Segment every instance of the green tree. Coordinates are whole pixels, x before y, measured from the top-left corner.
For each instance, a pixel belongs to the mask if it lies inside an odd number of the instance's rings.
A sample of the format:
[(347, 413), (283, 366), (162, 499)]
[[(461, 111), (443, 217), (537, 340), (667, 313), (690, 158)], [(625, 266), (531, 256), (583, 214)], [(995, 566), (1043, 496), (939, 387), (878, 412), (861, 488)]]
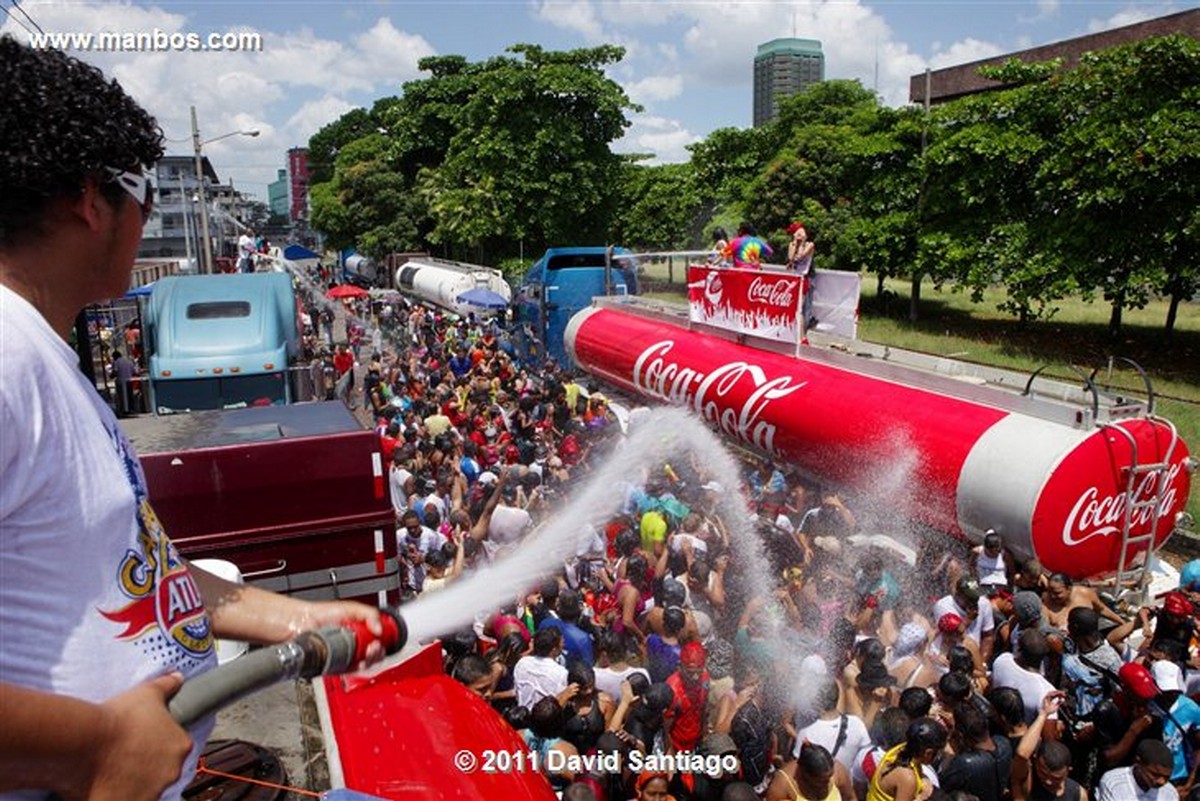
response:
[(376, 101), (371, 110), (356, 108), (343, 115), (338, 119), (322, 128), (309, 139), (308, 165), (310, 172), (310, 185), (326, 182), (332, 179), (335, 161), (341, 149), (354, 140), (378, 132), (385, 123), (390, 108), (399, 102), (396, 97), (387, 97)]
[(746, 194), (746, 189), (765, 167), (774, 153), (773, 144), (766, 128), (737, 129), (733, 128), (722, 128), (714, 131), (703, 141), (689, 145), (690, 161), (701, 203), (709, 210), (710, 219), (718, 216), (736, 220), (745, 216), (742, 200)]
[(826, 81), (784, 101), (779, 118), (768, 130), (768, 139), (780, 147), (775, 156), (744, 189), (744, 205), (761, 232), (776, 232), (777, 242), (790, 220), (802, 219), (818, 247), (818, 264), (827, 268), (875, 271), (881, 280), (888, 275), (907, 273), (914, 266), (917, 238), (915, 221), (920, 133), (919, 122), (913, 111), (881, 108), (875, 95), (855, 81)]
[(546, 51), (534, 45), (517, 45), (508, 49), (522, 58), (496, 57), (470, 70), (472, 90), (458, 108), (445, 157), (437, 167), (422, 169), (418, 181), (435, 223), (429, 235), (432, 241), (457, 244), (488, 244), (500, 249), (519, 239), (536, 249), (555, 242), (600, 243), (606, 239), (622, 162), (609, 148), (629, 124), (624, 112), (635, 108), (619, 85), (605, 75), (604, 68), (621, 60), (624, 50), (610, 45), (564, 52)]
[(1197, 260), (1200, 146), (1200, 43), (1173, 35), (1086, 55), (1077, 68), (1063, 71), (1058, 64), (1009, 64), (984, 72), (1012, 87), (951, 103), (934, 114), (933, 141), (926, 159), (926, 191), (922, 196), (925, 226), (924, 256), (940, 261), (978, 297), (986, 286), (1002, 281), (1008, 292), (1003, 308), (1025, 319), (1054, 312), (1054, 302), (1069, 293), (1100, 294), (1111, 304), (1110, 335), (1119, 335), (1123, 309), (1142, 307), (1154, 291), (1174, 298), (1165, 327), (1170, 337), (1179, 300), (1192, 295), (1200, 284)]
[(1007, 286), (1007, 297), (1000, 307), (1024, 320), (1052, 313), (1055, 301), (1078, 289), (1070, 272), (1044, 254), (1030, 225), (1040, 214), (1047, 213), (1037, 196), (1036, 179), (1058, 123), (1044, 99), (1045, 81), (1059, 66), (1055, 63), (1028, 65), (1015, 61), (986, 74), (1010, 84), (1011, 88), (970, 97), (936, 108), (929, 123), (930, 144), (924, 159), (924, 179), (920, 201), (922, 240), (919, 255), (922, 267), (941, 280), (952, 279), (979, 301), (985, 289), (1001, 281)]
[(336, 157), (332, 180), (311, 187), (312, 225), (325, 233), (329, 244), (339, 249), (353, 246), (378, 260), (393, 251), (413, 250), (421, 247), (420, 224), (425, 209), (404, 177), (388, 160), (388, 139), (384, 134), (372, 133), (347, 143)]
[(1155, 290), (1173, 297), (1166, 324), (1167, 337), (1171, 337), (1178, 303), (1200, 288), (1198, 210), (1200, 206), (1200, 41), (1174, 34), (1084, 56), (1080, 66), (1045, 87), (1061, 117), (1061, 128), (1055, 132), (1054, 145), (1038, 176), (1037, 191), (1045, 206), (1056, 213), (1035, 219), (1035, 229), (1046, 249), (1072, 253), (1078, 282), (1085, 290), (1098, 290), (1112, 306), (1109, 335), (1118, 336), (1123, 308), (1142, 308)]
[(448, 153), (452, 141), (460, 130), (462, 109), (478, 89), (478, 77), (484, 67), (480, 64), (472, 64), (460, 55), (427, 57), (419, 62), (420, 70), (430, 73), (428, 77), (405, 83), (400, 100), (389, 107), (383, 117), (383, 125), (389, 139), (389, 160), (414, 185), (422, 170), (440, 166)]
[(614, 217), (612, 240), (626, 245), (649, 250), (676, 250), (703, 247), (702, 230), (705, 220), (701, 198), (696, 186), (693, 169), (690, 164), (667, 164), (654, 166), (631, 163), (623, 167), (619, 190), (619, 199)]

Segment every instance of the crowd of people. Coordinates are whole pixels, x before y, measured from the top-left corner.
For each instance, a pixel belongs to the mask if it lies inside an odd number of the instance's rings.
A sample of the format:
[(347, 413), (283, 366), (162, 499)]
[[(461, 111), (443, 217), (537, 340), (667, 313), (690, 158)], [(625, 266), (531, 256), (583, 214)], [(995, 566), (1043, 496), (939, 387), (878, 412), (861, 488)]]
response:
[[(443, 641), (447, 672), (489, 702), (525, 739), (563, 798), (778, 799), (908, 801), (935, 796), (986, 801), (1083, 798), (1171, 800), (1194, 783), (1192, 731), (1200, 719), (1188, 670), (1195, 657), (1193, 601), (1200, 599), (1200, 562), (1186, 566), (1181, 587), (1154, 606), (1130, 609), (1088, 587), (1013, 556), (994, 532), (974, 549), (930, 533), (913, 555), (861, 534), (852, 503), (765, 460), (745, 459), (741, 475), (718, 475), (694, 458), (653, 462), (623, 487), (625, 504), (604, 519), (580, 521), (586, 546), (554, 574), (530, 577), (529, 591)], [(435, 592), (504, 556), (556, 512), (608, 452), (623, 445), (622, 428), (600, 388), (556, 364), (524, 365), (511, 354), (499, 325), (400, 303), (389, 311), (391, 346), (369, 358), (360, 398), (377, 423), (388, 468), (407, 597)], [(754, 546), (765, 550), (770, 567), (760, 576), (722, 509), (730, 493), (756, 522)], [(633, 754), (709, 756), (698, 770), (630, 770), (631, 765), (657, 764)], [(625, 769), (590, 771), (566, 756), (613, 755)]]

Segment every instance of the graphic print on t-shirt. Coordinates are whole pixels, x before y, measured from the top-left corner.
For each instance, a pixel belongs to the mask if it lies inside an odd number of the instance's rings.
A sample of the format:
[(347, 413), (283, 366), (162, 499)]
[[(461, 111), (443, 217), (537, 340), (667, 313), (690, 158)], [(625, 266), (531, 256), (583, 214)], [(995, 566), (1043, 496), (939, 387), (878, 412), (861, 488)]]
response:
[(213, 647), (211, 625), (198, 588), (178, 553), (167, 537), (148, 499), (143, 475), (124, 435), (118, 429), (110, 429), (109, 434), (121, 460), (136, 500), (138, 535), (138, 547), (125, 552), (118, 566), (118, 585), (130, 601), (119, 609), (99, 610), (107, 619), (125, 626), (116, 638), (127, 641), (138, 641), (146, 653), (164, 666), (179, 667), (178, 657), (170, 652), (180, 648), (191, 658), (200, 660), (208, 656)]

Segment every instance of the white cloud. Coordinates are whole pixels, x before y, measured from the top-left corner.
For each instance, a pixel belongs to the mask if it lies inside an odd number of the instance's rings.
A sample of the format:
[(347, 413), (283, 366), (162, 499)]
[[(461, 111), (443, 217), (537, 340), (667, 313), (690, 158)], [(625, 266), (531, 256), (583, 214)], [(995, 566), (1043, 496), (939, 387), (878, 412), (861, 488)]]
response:
[(1114, 14), (1106, 19), (1091, 19), (1088, 24), (1088, 33), (1096, 33), (1141, 22), (1161, 16), (1177, 12), (1181, 10), (1169, 4), (1155, 6), (1147, 5), (1132, 6)]
[(1030, 16), (1020, 18), (1023, 23), (1030, 24), (1044, 22), (1053, 19), (1058, 16), (1062, 5), (1061, 0), (1035, 0), (1034, 6), (1036, 10), (1034, 14)]
[(213, 83), (217, 94), (222, 97), (237, 98), (234, 109), (261, 108), (266, 105), (285, 98), (287, 94), (278, 82), (272, 81), (263, 76), (240, 70), (233, 70), (221, 73), (214, 78)]
[(642, 154), (649, 153), (655, 155), (649, 163), (672, 163), (688, 161), (690, 154), (686, 149), (687, 145), (702, 139), (688, 130), (677, 120), (654, 115), (640, 114), (632, 117), (632, 124), (623, 138), (614, 143), (613, 149), (617, 152)]
[(956, 43), (934, 55), (929, 62), (929, 67), (935, 70), (968, 63), (1001, 55), (1009, 51), (1002, 48), (995, 44), (969, 38)]
[(383, 80), (390, 84), (398, 91), (400, 83), (419, 77), (418, 62), (425, 57), (434, 55), (436, 51), (422, 36), (397, 30), (389, 18), (384, 17), (378, 20), (370, 30), (355, 38), (353, 48), (345, 55), (347, 63), (338, 65), (338, 72), (360, 76), (376, 86)]
[(321, 38), (305, 27), (295, 31), (279, 34), (265, 34), (264, 52), (256, 54), (255, 65), (261, 74), (271, 76), (273, 80), (292, 86), (315, 87), (338, 91), (371, 90), (374, 81), (362, 75), (358, 69), (350, 70), (347, 62), (358, 57), (341, 42)]
[(645, 104), (675, 98), (682, 94), (684, 84), (683, 75), (658, 75), (652, 76), (625, 84), (624, 89), (634, 103)]
[(337, 119), (354, 108), (355, 104), (350, 103), (339, 97), (328, 95), (321, 98), (304, 103), (297, 112), (287, 120), (286, 129), (293, 132), (298, 142), (305, 142), (321, 128)]
[(533, 0), (534, 18), (559, 28), (576, 32), (589, 41), (598, 41), (604, 37), (604, 30), (593, 5), (589, 0)]
[(684, 51), (679, 63), (689, 65), (689, 76), (714, 86), (746, 87), (747, 94), (752, 83), (753, 61), (759, 45), (773, 38), (795, 37), (820, 41), (825, 61), (825, 78), (830, 79), (858, 79), (867, 89), (876, 89), (887, 104), (895, 105), (907, 103), (909, 77), (924, 69), (926, 61), (898, 40), (882, 16), (859, 0), (832, 3), (798, 4), (751, 3), (747, 4), (699, 4), (678, 6), (690, 22), (682, 38)]
[[(644, 46), (639, 30), (636, 35), (625, 34), (620, 27), (629, 23), (631, 18), (613, 14), (613, 7), (622, 4), (613, 2), (594, 3), (590, 0), (531, 0), (532, 18), (563, 30), (579, 34), (588, 45), (611, 44), (625, 48), (627, 58), (635, 58), (642, 53)], [(669, 4), (641, 2), (637, 4), (642, 11)], [(640, 26), (648, 20), (647, 14), (639, 12), (635, 18)], [(666, 19), (665, 14), (652, 12), (650, 17)]]

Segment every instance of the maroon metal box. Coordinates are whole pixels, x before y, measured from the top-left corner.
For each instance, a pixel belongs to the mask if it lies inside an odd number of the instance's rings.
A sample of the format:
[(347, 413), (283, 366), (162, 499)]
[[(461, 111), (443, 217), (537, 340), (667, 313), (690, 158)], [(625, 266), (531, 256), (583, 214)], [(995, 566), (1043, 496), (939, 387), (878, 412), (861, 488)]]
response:
[(307, 599), (355, 598), (379, 605), (398, 603), (400, 586), (394, 518), (376, 433), (364, 429), (340, 403), (331, 402), (192, 413), (165, 417), (130, 418), (121, 422), (140, 455), (154, 509), (175, 545), (188, 559), (222, 559), (236, 564), (248, 584)]

